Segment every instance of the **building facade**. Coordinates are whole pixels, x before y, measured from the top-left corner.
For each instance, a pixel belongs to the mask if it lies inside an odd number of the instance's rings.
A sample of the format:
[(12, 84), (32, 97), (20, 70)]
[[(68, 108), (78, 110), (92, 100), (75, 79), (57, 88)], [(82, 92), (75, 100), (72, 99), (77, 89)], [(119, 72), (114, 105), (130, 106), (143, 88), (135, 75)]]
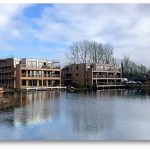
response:
[(5, 89), (12, 89), (16, 88), (16, 65), (20, 63), (20, 59), (18, 58), (6, 58), (4, 59), (0, 59), (0, 87), (3, 87)]
[(0, 60), (0, 66), (1, 70), (0, 77), (1, 81), (0, 82), (0, 86), (4, 88), (5, 89), (24, 89), (38, 87), (36, 88), (49, 87), (56, 87), (61, 85), (61, 72), (60, 67), (58, 62), (42, 59), (35, 59), (23, 58), (19, 59), (15, 58), (8, 58), (10, 59), (6, 59)]
[(84, 64), (75, 64), (69, 65), (63, 68), (62, 71), (62, 83), (66, 85), (76, 84), (79, 85), (86, 85), (87, 83), (86, 84), (87, 80), (87, 74), (88, 64), (82, 63)]
[(86, 86), (106, 86), (116, 86), (121, 85), (121, 81), (122, 77), (121, 70), (115, 68), (113, 65), (109, 64), (97, 64), (99, 63), (92, 64), (88, 64), (82, 63), (84, 64), (75, 64), (69, 65), (63, 68), (62, 71), (62, 83), (66, 85), (74, 85), (74, 84)]

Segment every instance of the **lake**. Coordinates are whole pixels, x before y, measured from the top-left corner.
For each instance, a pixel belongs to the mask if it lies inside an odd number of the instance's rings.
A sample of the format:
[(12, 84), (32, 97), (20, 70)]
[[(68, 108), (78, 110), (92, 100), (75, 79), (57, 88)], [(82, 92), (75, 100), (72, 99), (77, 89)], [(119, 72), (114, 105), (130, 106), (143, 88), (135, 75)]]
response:
[(17, 140), (30, 141), (37, 140), (41, 141), (54, 140), (110, 140), (150, 140), (150, 96), (148, 91), (136, 90), (101, 90), (103, 91), (91, 92), (76, 92), (54, 91), (43, 91), (24, 93), (16, 93), (10, 96), (14, 106), (9, 108), (0, 110), (0, 140)]

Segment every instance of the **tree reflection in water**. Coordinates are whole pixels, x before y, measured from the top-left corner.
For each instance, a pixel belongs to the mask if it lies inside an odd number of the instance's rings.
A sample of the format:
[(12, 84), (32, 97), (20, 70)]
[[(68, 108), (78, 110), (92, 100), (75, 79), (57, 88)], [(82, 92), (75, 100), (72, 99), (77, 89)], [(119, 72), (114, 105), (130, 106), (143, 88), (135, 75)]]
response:
[(119, 102), (120, 101), (135, 100), (135, 98), (145, 99), (148, 97), (147, 92), (140, 93), (140, 91), (136, 90), (126, 90), (121, 89), (119, 90), (105, 90), (94, 92), (90, 92), (74, 93), (70, 94), (70, 93), (66, 96), (67, 100), (67, 113), (70, 119), (74, 134), (78, 134), (83, 135), (83, 134), (92, 136), (95, 135), (100, 135), (101, 133), (112, 129), (116, 120), (116, 113), (115, 115), (116, 110), (115, 110)]
[(150, 111), (149, 107), (150, 101), (150, 97), (148, 91), (134, 90), (101, 90), (103, 91), (91, 92), (74, 92), (44, 91), (25, 93), (16, 93), (10, 96), (14, 106), (6, 109), (0, 110), (0, 133), (1, 131), (0, 139), (23, 140), (71, 140), (100, 140), (106, 139), (110, 140), (121, 139), (150, 139), (150, 133), (149, 129), (150, 121), (150, 116), (149, 118)]

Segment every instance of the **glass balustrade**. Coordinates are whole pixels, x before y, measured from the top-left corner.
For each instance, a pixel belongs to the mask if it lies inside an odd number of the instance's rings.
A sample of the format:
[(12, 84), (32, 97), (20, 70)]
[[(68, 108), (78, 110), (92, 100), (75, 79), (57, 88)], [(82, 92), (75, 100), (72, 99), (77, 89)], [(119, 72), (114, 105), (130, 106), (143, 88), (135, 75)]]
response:
[(59, 74), (57, 75), (58, 74), (54, 75), (45, 75), (47, 74), (43, 75), (35, 74), (31, 74), (25, 75), (27, 74), (22, 74), (22, 77), (42, 77), (40, 78), (44, 77), (48, 78), (46, 77), (50, 78), (57, 77), (55, 78), (60, 78), (60, 75)]

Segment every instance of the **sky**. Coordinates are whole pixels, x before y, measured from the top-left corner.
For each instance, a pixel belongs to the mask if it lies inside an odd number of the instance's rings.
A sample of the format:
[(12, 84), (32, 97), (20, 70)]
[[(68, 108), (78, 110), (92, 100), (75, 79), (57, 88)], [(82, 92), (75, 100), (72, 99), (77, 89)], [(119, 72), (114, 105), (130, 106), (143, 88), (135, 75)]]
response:
[(85, 40), (94, 41), (105, 44), (110, 44), (114, 49), (114, 56), (120, 59), (126, 56), (130, 56), (131, 59), (137, 63), (145, 65), (150, 68), (150, 54), (149, 56), (150, 48), (150, 4), (49, 4), (30, 4), (0, 4), (0, 57), (7, 57), (11, 56), (18, 57), (39, 58), (54, 59), (60, 61), (61, 64), (66, 64), (68, 61), (66, 55), (72, 42)]

